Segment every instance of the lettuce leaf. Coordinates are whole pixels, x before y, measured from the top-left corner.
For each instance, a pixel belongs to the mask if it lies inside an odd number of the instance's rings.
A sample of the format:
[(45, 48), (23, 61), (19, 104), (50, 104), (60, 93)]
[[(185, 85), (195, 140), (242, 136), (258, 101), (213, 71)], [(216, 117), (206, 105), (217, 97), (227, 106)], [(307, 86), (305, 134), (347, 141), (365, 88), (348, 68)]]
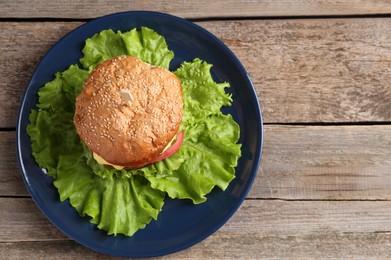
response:
[(30, 124), (25, 128), (31, 139), (33, 156), (40, 167), (45, 168), (49, 176), (56, 177), (58, 163), (60, 155), (73, 152), (82, 153), (82, 147), (74, 126), (73, 121), (76, 97), (82, 89), (83, 83), (88, 76), (89, 72), (78, 68), (78, 65), (72, 65), (66, 71), (57, 73), (54, 80), (48, 83), (38, 91), (39, 100), (37, 106), (40, 110), (39, 111), (33, 110), (30, 115)]
[(185, 139), (180, 150), (176, 155), (186, 159), (178, 170), (173, 171), (169, 173), (146, 175), (146, 177), (151, 183), (152, 187), (166, 192), (171, 198), (190, 199), (196, 204), (206, 201), (205, 195), (209, 193), (216, 185), (224, 191), (230, 182), (235, 176), (235, 172), (234, 168), (241, 153), (239, 144), (236, 144), (239, 138), (239, 127), (234, 121), (230, 115), (224, 115), (220, 114), (209, 117), (195, 125), (186, 127), (185, 132)]
[(231, 96), (225, 93), (225, 89), (229, 87), (228, 82), (220, 83), (216, 83), (211, 76), (210, 71), (212, 65), (197, 58), (190, 62), (185, 62), (174, 72), (180, 80), (183, 88), (184, 107), (183, 124), (193, 124), (200, 120), (202, 120), (206, 117), (213, 114), (219, 114), (221, 107), (230, 105), (232, 100)]
[(134, 29), (130, 31), (126, 32), (121, 35), (126, 47), (126, 54), (131, 56), (135, 56), (148, 63), (157, 66), (167, 69), (169, 69), (169, 65), (171, 61), (174, 57), (174, 53), (168, 49), (168, 47), (164, 37), (160, 35), (151, 29), (142, 26), (140, 30)]
[(55, 78), (39, 90), (38, 110), (31, 111), (27, 132), (31, 137), (33, 155), (39, 166), (46, 169), (48, 174), (54, 178), (54, 185), (58, 190), (61, 201), (69, 199), (70, 204), (85, 218), (110, 234), (124, 234), (130, 236), (147, 225), (152, 219), (156, 219), (163, 206), (166, 193), (170, 198), (189, 199), (196, 203), (204, 202), (208, 193), (216, 186), (224, 190), (235, 176), (234, 169), (240, 156), (239, 127), (230, 115), (223, 115), (220, 111), (222, 106), (230, 105), (232, 101), (231, 96), (225, 93), (225, 89), (229, 87), (229, 83), (216, 83), (210, 73), (211, 65), (198, 59), (184, 63), (174, 72), (182, 82), (184, 98), (184, 117), (181, 127), (185, 132), (185, 140), (179, 152), (164, 160), (148, 167), (131, 171), (114, 169), (98, 164), (87, 147), (80, 141), (73, 123), (76, 96), (81, 92), (84, 82), (93, 68), (101, 62), (111, 57), (121, 55), (133, 55), (151, 64), (167, 68), (174, 55), (168, 48), (164, 38), (152, 30), (143, 27), (139, 30), (135, 29), (124, 33), (106, 30), (86, 40), (86, 44), (83, 50), (84, 57), (79, 60), (83, 68), (73, 64), (65, 71), (56, 73)]
[(61, 111), (74, 112), (75, 106), (75, 100), (77, 95), (81, 92), (84, 82), (87, 78), (90, 72), (85, 70), (80, 69), (77, 65), (71, 65), (68, 69), (63, 72), (57, 72), (53, 81), (47, 83), (44, 87), (39, 90), (38, 94), (39, 98), (37, 106), (39, 108), (48, 110), (52, 112)]
[(165, 194), (159, 190), (153, 189), (148, 181), (141, 176), (135, 176), (125, 179), (119, 178), (115, 178), (111, 180), (102, 178), (94, 174), (90, 167), (86, 164), (85, 157), (81, 157), (80, 154), (69, 154), (60, 156), (59, 163), (57, 169), (57, 178), (53, 183), (58, 190), (60, 195), (60, 200), (63, 201), (69, 198), (71, 204), (81, 215), (90, 217), (91, 223), (96, 224), (99, 228), (107, 231), (109, 235), (121, 233), (129, 236), (133, 235), (136, 231), (145, 227), (152, 219), (156, 219), (163, 206)]
[(82, 51), (84, 56), (80, 61), (84, 69), (88, 69), (93, 68), (103, 61), (115, 56), (128, 55), (137, 57), (150, 64), (168, 69), (170, 62), (174, 57), (174, 53), (168, 49), (168, 47), (164, 37), (152, 30), (146, 27), (141, 27), (141, 30), (134, 29), (130, 31), (123, 33), (120, 32), (116, 33), (111, 29), (103, 31), (86, 40), (86, 44)]

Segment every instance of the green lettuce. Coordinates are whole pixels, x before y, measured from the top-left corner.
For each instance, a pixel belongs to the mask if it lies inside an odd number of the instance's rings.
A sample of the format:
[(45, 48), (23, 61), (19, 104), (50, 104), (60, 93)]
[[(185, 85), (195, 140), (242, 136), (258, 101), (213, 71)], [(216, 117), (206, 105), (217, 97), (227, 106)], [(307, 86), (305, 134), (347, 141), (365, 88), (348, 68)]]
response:
[(73, 120), (76, 98), (81, 91), (84, 82), (93, 68), (101, 62), (111, 57), (121, 55), (130, 55), (135, 56), (153, 65), (168, 68), (174, 54), (169, 50), (164, 38), (153, 30), (143, 27), (139, 30), (135, 29), (125, 33), (108, 30), (103, 31), (86, 40), (86, 44), (82, 51), (84, 55), (80, 60), (81, 67), (72, 64), (66, 71), (56, 73), (54, 80), (46, 84), (38, 92), (37, 110), (32, 110), (27, 131), (31, 139), (33, 155), (38, 165), (46, 170), (48, 175), (54, 177), (54, 185), (58, 190), (61, 202), (69, 199), (70, 204), (84, 217), (99, 228), (113, 235), (120, 234), (131, 236), (138, 230), (144, 228), (152, 219), (156, 219), (163, 206), (166, 194), (171, 198), (189, 199), (195, 203), (204, 202), (208, 193), (215, 187), (225, 190), (230, 182), (235, 176), (235, 167), (241, 154), (239, 140), (239, 127), (230, 115), (223, 115), (220, 110), (222, 106), (230, 105), (232, 101), (231, 96), (225, 93), (225, 89), (229, 87), (229, 83), (215, 83), (210, 72), (212, 65), (198, 59), (184, 63), (174, 72), (181, 81), (183, 87), (184, 115), (181, 128), (185, 133), (185, 138), (181, 148), (177, 153), (164, 160), (147, 167), (135, 170), (116, 170), (97, 163), (88, 148), (80, 140), (76, 132)]
[(86, 44), (83, 50), (84, 57), (80, 59), (80, 62), (85, 69), (93, 68), (103, 61), (115, 56), (128, 55), (137, 57), (147, 63), (168, 69), (170, 62), (174, 57), (174, 53), (168, 49), (167, 43), (163, 37), (151, 29), (142, 26), (140, 30), (134, 29), (124, 33), (119, 32), (117, 33), (111, 30), (105, 30), (86, 40)]
[(206, 201), (205, 195), (209, 193), (216, 185), (224, 191), (229, 183), (235, 176), (234, 168), (237, 164), (237, 160), (240, 155), (240, 145), (236, 144), (239, 137), (239, 128), (230, 115), (225, 115), (219, 114), (207, 118), (197, 124), (189, 126), (185, 128), (185, 139), (180, 150), (176, 155), (182, 158), (186, 158), (178, 170), (158, 174), (144, 175), (151, 183), (152, 187), (166, 192), (171, 198), (190, 199), (196, 204)]
[(77, 136), (73, 121), (75, 106), (75, 101), (76, 97), (81, 91), (83, 83), (88, 76), (90, 72), (81, 69), (76, 65), (72, 65), (66, 71), (56, 73), (54, 80), (48, 83), (38, 91), (39, 98), (37, 106), (40, 111), (32, 110), (29, 118), (31, 123), (26, 128), (32, 142), (32, 149), (34, 158), (41, 167), (46, 169), (49, 175), (56, 178), (57, 168), (60, 155), (75, 152), (79, 154), (83, 151), (79, 137)]
[(208, 115), (219, 114), (222, 106), (230, 105), (232, 100), (230, 95), (225, 93), (225, 88), (229, 87), (228, 82), (220, 83), (216, 83), (211, 76), (210, 71), (212, 65), (199, 59), (196, 59), (191, 62), (185, 62), (174, 72), (180, 80), (183, 88), (184, 106), (183, 122), (186, 124), (196, 123), (197, 121), (205, 119)]
[(162, 191), (152, 188), (149, 182), (143, 177), (137, 175), (127, 179), (115, 178), (113, 180), (102, 178), (94, 173), (87, 164), (84, 157), (77, 154), (61, 155), (57, 169), (57, 179), (53, 182), (59, 191), (61, 202), (69, 198), (71, 204), (81, 215), (90, 217), (90, 221), (98, 226), (98, 228), (105, 230), (110, 234), (114, 234), (121, 233), (127, 235), (132, 235), (139, 229), (144, 228), (152, 219), (156, 219), (164, 203), (164, 199), (165, 195)]

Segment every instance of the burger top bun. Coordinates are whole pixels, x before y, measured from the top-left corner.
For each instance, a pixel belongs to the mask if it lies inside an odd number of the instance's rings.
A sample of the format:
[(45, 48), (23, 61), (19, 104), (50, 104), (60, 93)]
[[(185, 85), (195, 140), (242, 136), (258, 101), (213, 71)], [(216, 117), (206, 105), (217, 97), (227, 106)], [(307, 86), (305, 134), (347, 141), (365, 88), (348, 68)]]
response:
[(139, 59), (131, 56), (118, 56), (105, 61), (98, 65), (91, 73), (85, 82), (81, 93), (76, 100), (76, 109), (74, 120), (77, 132), (84, 143), (88, 146), (90, 150), (98, 155), (110, 164), (122, 166), (128, 169), (132, 169), (142, 167), (158, 157), (177, 134), (182, 118), (183, 101), (182, 96), (182, 87), (178, 78), (168, 70), (147, 64)]

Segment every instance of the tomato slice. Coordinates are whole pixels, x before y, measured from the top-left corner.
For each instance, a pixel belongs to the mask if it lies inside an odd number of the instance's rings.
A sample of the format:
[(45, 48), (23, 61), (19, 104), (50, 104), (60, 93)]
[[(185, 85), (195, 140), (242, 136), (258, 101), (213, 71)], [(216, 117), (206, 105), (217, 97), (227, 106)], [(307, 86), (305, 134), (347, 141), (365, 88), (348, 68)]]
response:
[(182, 132), (178, 132), (176, 136), (176, 140), (174, 144), (172, 144), (169, 148), (156, 158), (149, 163), (155, 163), (165, 159), (176, 153), (180, 148), (183, 142), (184, 138), (184, 131), (180, 131)]
[(179, 150), (183, 142), (184, 138), (184, 131), (180, 131), (182, 132), (178, 132), (176, 136), (176, 141), (167, 149), (160, 155), (150, 162), (146, 164), (129, 166), (126, 166), (125, 169), (128, 170), (136, 169), (151, 165), (165, 159), (174, 154)]

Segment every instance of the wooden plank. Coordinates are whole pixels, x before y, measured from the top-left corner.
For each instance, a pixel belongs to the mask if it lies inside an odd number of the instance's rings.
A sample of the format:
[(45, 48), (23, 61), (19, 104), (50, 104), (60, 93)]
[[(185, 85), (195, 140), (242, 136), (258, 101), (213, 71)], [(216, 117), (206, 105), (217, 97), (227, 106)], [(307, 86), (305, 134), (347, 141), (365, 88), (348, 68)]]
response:
[[(230, 234), (245, 235), (249, 233), (269, 235), (287, 236), (292, 235), (308, 235), (336, 231), (342, 233), (364, 233), (391, 232), (391, 201), (294, 201), (272, 200), (245, 200), (242, 206), (229, 221), (220, 229), (221, 233)], [(1, 211), (0, 225), (4, 231), (0, 235), (0, 242), (33, 241), (62, 240), (66, 237), (45, 218), (30, 198), (0, 198)]]
[[(391, 121), (391, 104), (388, 98), (391, 94), (388, 84), (391, 80), (391, 19), (387, 18), (377, 19), (275, 20), (260, 20), (201, 22), (199, 24), (221, 38), (235, 53), (247, 69), (252, 78), (263, 109), (265, 123), (298, 122), (334, 122)], [(0, 81), (0, 127), (14, 127), (20, 99), (35, 65), (52, 44), (65, 34), (82, 23), (69, 22), (37, 23), (2, 22), (0, 34), (0, 49), (3, 61), (0, 65), (0, 77), (4, 80)]]
[[(260, 170), (249, 194), (248, 198), (285, 199), (300, 199), (360, 200), (391, 200), (390, 190), (391, 186), (391, 148), (391, 125), (377, 126), (287, 126), (265, 125), (263, 156)], [(15, 132), (0, 132), (0, 196), (24, 196), (28, 194), (23, 182), (14, 156), (15, 152)]]
[[(301, 256), (359, 257), (364, 259), (368, 256), (388, 256), (391, 248), (391, 202), (372, 201), (304, 201), (256, 200), (247, 200), (233, 217), (217, 232), (202, 242), (186, 250), (170, 256), (174, 258), (192, 257), (196, 259), (206, 255), (217, 258), (222, 257), (231, 257), (252, 258), (261, 256), (269, 257), (289, 255), (290, 257)], [(0, 198), (0, 205), (3, 210), (0, 213), (0, 226), (5, 233), (0, 234), (0, 252), (4, 255), (17, 256), (21, 254), (32, 255), (42, 259), (50, 255), (58, 258), (66, 256), (76, 258), (82, 255), (94, 257), (99, 255), (66, 239), (61, 233), (55, 231), (29, 199)], [(24, 241), (43, 241), (39, 242), (28, 243)]]
[[(162, 257), (149, 259), (253, 259), (259, 259), (263, 258), (272, 259), (290, 258), (288, 259), (307, 258), (313, 259), (316, 258), (324, 259), (327, 255), (327, 258), (340, 259), (388, 259), (391, 248), (391, 233), (343, 233), (333, 232), (329, 233), (299, 236), (298, 235), (282, 236), (276, 236), (250, 233), (245, 235), (236, 235), (234, 234), (224, 235), (219, 232), (214, 235), (194, 246), (182, 251)], [(23, 242), (15, 243), (0, 243), (0, 251), (4, 259), (54, 259), (59, 259), (63, 260), (70, 259), (102, 259), (119, 260), (124, 258), (112, 256), (104, 255), (89, 249), (73, 241), (60, 241)]]
[(227, 1), (209, 1), (205, 0), (199, 1), (195, 4), (191, 0), (173, 1), (168, 2), (162, 1), (146, 1), (138, 0), (130, 2), (117, 0), (107, 1), (97, 1), (89, 0), (81, 2), (76, 0), (72, 0), (64, 2), (58, 0), (49, 2), (42, 0), (35, 0), (31, 1), (21, 0), (3, 2), (0, 11), (0, 17), (5, 18), (73, 18), (77, 19), (84, 18), (93, 18), (112, 13), (130, 10), (148, 10), (168, 13), (182, 17), (189, 18), (234, 17), (259, 17), (282, 16), (311, 16), (354, 15), (377, 14), (387, 14), (391, 13), (391, 5), (389, 1), (385, 0), (368, 1), (362, 0), (356, 0), (350, 1), (346, 0), (310, 1), (303, 0), (289, 1), (280, 0), (274, 1), (263, 0), (253, 1), (248, 0), (242, 1), (229, 0)]
[(23, 93), (33, 72), (35, 67), (43, 56), (55, 42), (78, 25), (81, 23), (21, 23), (13, 22), (11, 23), (0, 23), (0, 50), (2, 62), (0, 64), (0, 78), (2, 79), (0, 83), (0, 119), (0, 127), (15, 127), (16, 123), (17, 115)]
[(382, 126), (281, 126), (265, 125), (265, 137), (261, 169), (248, 197), (255, 198), (309, 199), (351, 200), (350, 199), (390, 200), (391, 178), (391, 125)]
[(16, 134), (13, 130), (8, 132), (0, 132), (0, 196), (25, 196), (29, 195), (22, 178), (17, 161), (16, 154)]
[[(336, 231), (342, 233), (364, 233), (391, 232), (391, 201), (295, 201), (273, 200), (245, 200), (240, 208), (235, 214), (220, 230), (220, 235), (238, 234), (258, 234), (288, 236), (293, 234), (306, 235)], [(1, 211), (0, 226), (4, 232), (0, 233), (0, 242), (31, 241), (62, 240), (66, 237), (51, 224), (39, 210), (30, 198), (0, 198)], [(86, 221), (81, 218), (80, 221)]]
[(391, 80), (391, 19), (329, 19), (323, 20), (316, 19), (312, 20), (278, 20), (222, 22), (202, 23), (201, 25), (213, 33), (229, 46), (243, 63), (252, 79), (262, 106), (265, 123), (298, 122), (349, 122), (372, 121), (391, 121), (391, 103), (388, 99), (391, 95), (391, 89), (388, 84)]
[(1, 212), (0, 214), (3, 220), (0, 220), (0, 226), (2, 231), (0, 237), (0, 242), (27, 241), (57, 240), (63, 240), (67, 237), (53, 225), (46, 218), (30, 198), (4, 198), (0, 197)]

